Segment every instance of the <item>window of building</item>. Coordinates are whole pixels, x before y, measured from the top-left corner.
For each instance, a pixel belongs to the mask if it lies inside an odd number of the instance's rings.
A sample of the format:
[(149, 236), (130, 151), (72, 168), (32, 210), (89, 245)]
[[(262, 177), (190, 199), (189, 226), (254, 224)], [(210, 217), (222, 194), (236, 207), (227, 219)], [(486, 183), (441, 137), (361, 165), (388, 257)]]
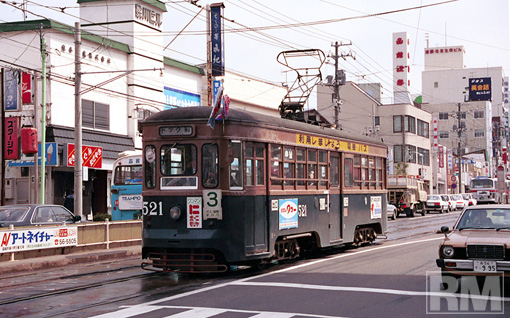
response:
[(448, 120), (449, 116), (450, 115), (446, 112), (440, 112), (439, 115), (439, 120)]
[(438, 88), (439, 84), (438, 86), (438, 82), (434, 82), (434, 88)]
[(406, 157), (405, 158), (405, 162), (410, 163), (416, 163), (416, 147), (411, 145), (405, 145), (405, 153)]
[(466, 119), (467, 113), (465, 112), (460, 112), (460, 119)]
[(84, 127), (92, 128), (94, 129), (109, 130), (110, 125), (109, 124), (110, 117), (109, 110), (109, 105), (83, 99), (82, 102), (82, 123)]
[(448, 139), (449, 137), (449, 132), (447, 131), (439, 131), (439, 138), (442, 139)]
[(475, 110), (474, 113), (474, 117), (475, 119), (484, 118), (484, 111), (482, 110)]
[(403, 149), (401, 145), (394, 145), (394, 162), (403, 162)]
[(417, 164), (428, 166), (430, 165), (430, 154), (429, 150), (421, 148), (417, 148), (418, 153), (417, 154)]
[(424, 137), (429, 138), (429, 123), (418, 119), (417, 122), (417, 132), (419, 136), (423, 136)]
[(400, 115), (396, 115), (398, 116), (393, 116), (393, 131), (394, 133), (398, 132), (402, 132), (402, 116)]
[(404, 131), (407, 132), (416, 133), (416, 121), (415, 117), (409, 116), (405, 116), (404, 123)]
[(379, 116), (375, 116), (374, 119), (374, 124), (376, 125), (380, 125), (380, 117)]
[(474, 137), (477, 138), (481, 138), (485, 137), (485, 131), (482, 129), (478, 129), (474, 131)]

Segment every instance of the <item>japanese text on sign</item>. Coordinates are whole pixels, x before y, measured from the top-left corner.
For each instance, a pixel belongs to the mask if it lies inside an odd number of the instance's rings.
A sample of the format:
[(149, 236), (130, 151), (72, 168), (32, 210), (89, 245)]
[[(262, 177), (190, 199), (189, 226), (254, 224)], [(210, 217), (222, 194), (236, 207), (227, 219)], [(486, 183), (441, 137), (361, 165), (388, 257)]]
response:
[[(103, 151), (101, 147), (82, 146), (82, 166), (86, 167), (97, 168), (102, 168), (102, 155)], [(67, 166), (74, 166), (75, 162), (75, 144), (68, 144), (67, 147), (68, 152), (67, 159)]]
[(369, 146), (365, 144), (351, 142), (347, 142), (328, 138), (323, 137), (319, 137), (301, 134), (296, 134), (296, 142), (299, 144), (326, 148), (357, 152), (364, 153), (369, 153)]
[(4, 231), (0, 232), (1, 241), (0, 246), (0, 253), (25, 251), (29, 250), (49, 248), (69, 246), (76, 246), (78, 243), (77, 227), (52, 227), (50, 228), (41, 228), (26, 230)]
[(7, 117), (4, 121), (5, 138), (4, 145), (4, 158), (10, 160), (19, 158), (19, 143), (18, 139), (19, 135), (19, 117)]

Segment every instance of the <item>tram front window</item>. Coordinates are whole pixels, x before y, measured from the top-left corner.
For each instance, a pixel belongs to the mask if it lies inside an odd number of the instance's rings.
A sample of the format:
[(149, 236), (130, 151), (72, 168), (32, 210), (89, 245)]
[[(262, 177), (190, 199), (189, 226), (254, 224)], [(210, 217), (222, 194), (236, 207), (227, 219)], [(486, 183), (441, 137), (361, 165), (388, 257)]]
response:
[(197, 177), (195, 176), (197, 172), (197, 149), (195, 145), (191, 144), (182, 144), (178, 145), (174, 144), (175, 145), (165, 145), (161, 147), (160, 158), (162, 175), (167, 177), (163, 177), (161, 181), (161, 188), (164, 189), (180, 188), (184, 187), (197, 188)]

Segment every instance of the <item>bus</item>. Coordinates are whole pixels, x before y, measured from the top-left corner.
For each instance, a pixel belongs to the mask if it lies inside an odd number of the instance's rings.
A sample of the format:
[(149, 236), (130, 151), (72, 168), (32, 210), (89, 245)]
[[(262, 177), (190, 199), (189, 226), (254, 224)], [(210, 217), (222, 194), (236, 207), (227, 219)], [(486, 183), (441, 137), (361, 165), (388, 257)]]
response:
[(212, 107), (180, 107), (163, 111), (146, 118), (138, 127), (142, 136), (144, 168), (143, 197), (142, 269), (169, 272), (224, 272), (232, 265), (260, 266), (273, 261), (293, 259), (322, 248), (345, 245), (354, 246), (369, 244), (387, 231), (386, 201), (387, 195), (386, 166), (387, 146), (377, 139), (288, 119), (235, 109), (229, 111), (228, 116), (211, 128), (208, 123)]
[(142, 191), (143, 172), (142, 167), (142, 150), (134, 150), (120, 153), (118, 158), (113, 165), (111, 192), (111, 206), (112, 220), (129, 220), (140, 219), (143, 206)]
[(476, 199), (478, 204), (482, 203), (501, 203), (501, 194), (498, 190), (498, 184), (497, 179), (484, 176), (479, 176), (470, 181), (470, 191)]

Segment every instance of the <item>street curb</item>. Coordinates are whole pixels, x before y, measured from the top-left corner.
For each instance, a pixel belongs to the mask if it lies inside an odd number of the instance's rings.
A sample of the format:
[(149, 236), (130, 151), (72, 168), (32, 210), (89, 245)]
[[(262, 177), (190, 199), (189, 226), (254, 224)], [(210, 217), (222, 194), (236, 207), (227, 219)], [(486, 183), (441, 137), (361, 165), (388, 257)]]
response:
[(133, 257), (141, 255), (141, 246), (113, 250), (96, 251), (85, 253), (60, 255), (36, 258), (2, 262), (0, 264), (0, 275), (5, 274), (19, 273), (36, 270), (46, 269), (65, 266), (89, 263), (100, 262)]

